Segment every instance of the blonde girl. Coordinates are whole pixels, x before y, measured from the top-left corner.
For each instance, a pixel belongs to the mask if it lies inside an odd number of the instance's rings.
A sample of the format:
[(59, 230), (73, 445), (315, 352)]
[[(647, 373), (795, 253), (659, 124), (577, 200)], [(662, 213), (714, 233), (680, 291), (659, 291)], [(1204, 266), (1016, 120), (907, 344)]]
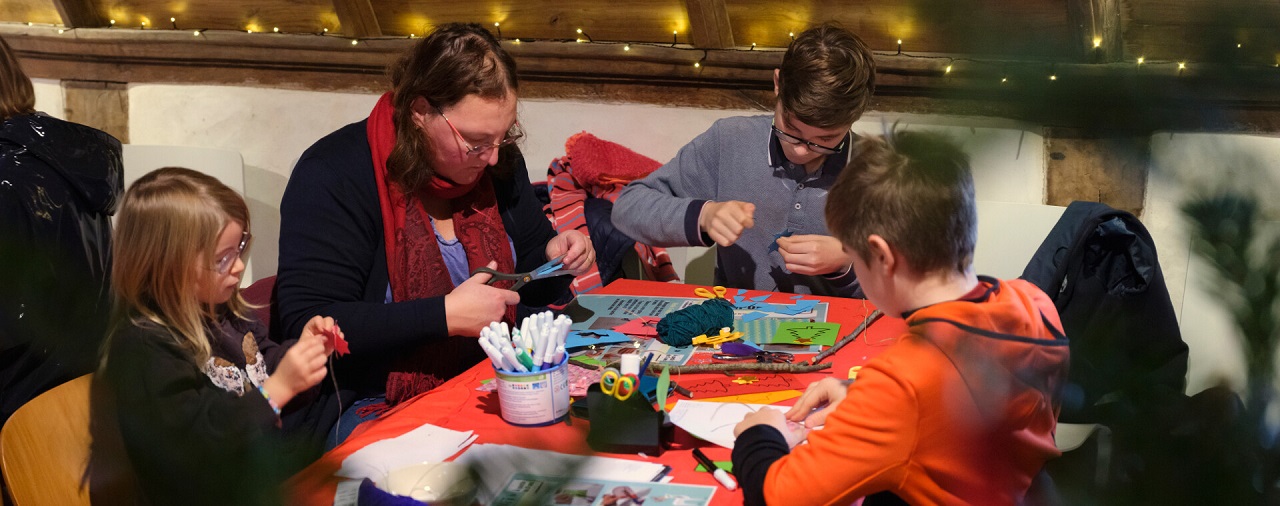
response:
[(315, 317), (308, 322), (298, 340), (278, 344), (268, 339), (264, 326), (250, 317), (249, 307), (239, 293), (245, 253), (252, 239), (248, 209), (240, 195), (211, 177), (186, 168), (160, 168), (138, 179), (125, 194), (116, 225), (112, 279), (118, 322), (105, 347), (100, 372), (100, 390), (108, 394), (128, 458), (137, 475), (141, 491), (153, 504), (203, 503), (272, 503), (281, 474), (279, 430), (282, 412), (298, 407), (290, 403), (326, 377), (326, 358), (331, 350), (324, 334), (338, 331), (332, 318)]

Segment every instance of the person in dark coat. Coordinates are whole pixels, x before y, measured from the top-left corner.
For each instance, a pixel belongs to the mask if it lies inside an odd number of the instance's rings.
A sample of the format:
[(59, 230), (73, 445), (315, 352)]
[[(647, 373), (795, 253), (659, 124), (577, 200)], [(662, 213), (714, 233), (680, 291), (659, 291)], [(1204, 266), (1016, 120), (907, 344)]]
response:
[(86, 126), (63, 121), (35, 111), (33, 87), (7, 43), (0, 39), (0, 254), (0, 408), (0, 424), (22, 405), (46, 390), (94, 370), (97, 353), (104, 336), (110, 306), (108, 274), (111, 260), (111, 218), (123, 191), (123, 171), (120, 142), (111, 135)]

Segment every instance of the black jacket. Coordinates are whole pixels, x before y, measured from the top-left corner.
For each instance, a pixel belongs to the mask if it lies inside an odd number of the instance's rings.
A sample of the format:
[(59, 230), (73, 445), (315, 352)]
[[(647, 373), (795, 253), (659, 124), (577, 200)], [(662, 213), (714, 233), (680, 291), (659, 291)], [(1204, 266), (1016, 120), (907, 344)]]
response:
[(109, 308), (109, 275), (111, 256), (111, 217), (124, 191), (120, 141), (102, 131), (38, 114), (11, 117), (0, 124), (0, 263), (0, 374), (0, 424), (20, 406), (45, 390), (93, 370), (106, 325)]
[(1044, 290), (1054, 301), (1070, 343), (1071, 354), (1068, 384), (1059, 419), (1064, 422), (1113, 424), (1132, 418), (1135, 411), (1150, 411), (1163, 402), (1172, 402), (1183, 397), (1188, 349), (1182, 338), (1151, 236), (1135, 216), (1099, 203), (1078, 201), (1070, 205), (1030, 261), (1022, 276)]

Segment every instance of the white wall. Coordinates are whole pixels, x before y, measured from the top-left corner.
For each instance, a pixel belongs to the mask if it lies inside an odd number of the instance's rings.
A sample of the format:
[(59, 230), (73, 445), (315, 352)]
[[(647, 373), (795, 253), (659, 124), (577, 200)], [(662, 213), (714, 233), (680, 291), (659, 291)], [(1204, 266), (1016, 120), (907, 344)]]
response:
[(36, 110), (41, 111), (51, 116), (61, 119), (65, 119), (65, 101), (63, 92), (60, 81), (56, 80), (42, 79), (32, 79), (33, 88), (36, 102)]
[[(279, 236), (278, 205), (294, 161), (312, 142), (343, 125), (365, 118), (378, 97), (372, 94), (329, 93), (243, 87), (139, 84), (129, 86), (130, 140), (136, 144), (182, 145), (236, 149), (244, 155), (246, 190), (258, 239), (251, 254), (257, 278), (276, 272), (278, 246), (268, 238)], [(531, 180), (545, 180), (546, 166), (564, 153), (564, 142), (576, 132), (587, 131), (665, 163), (679, 148), (720, 118), (761, 112), (745, 110), (717, 110), (639, 105), (529, 99), (520, 103), (520, 119), (528, 135), (523, 144)], [(1044, 194), (1043, 139), (1037, 129), (1009, 121), (920, 116), (883, 116), (872, 113), (854, 125), (859, 133), (876, 133), (898, 119), (902, 128), (925, 128), (947, 132), (973, 154), (977, 187), (980, 199), (1040, 204)], [(678, 271), (689, 281), (710, 281), (711, 256), (702, 248), (676, 249), (671, 252)]]
[[(1223, 298), (1213, 290), (1217, 280), (1211, 267), (1191, 253), (1185, 223), (1178, 207), (1191, 196), (1226, 189), (1242, 190), (1260, 197), (1262, 206), (1271, 221), (1277, 217), (1273, 201), (1280, 172), (1280, 138), (1234, 134), (1188, 134), (1158, 133), (1151, 138), (1151, 167), (1143, 220), (1153, 235), (1175, 309), (1179, 309), (1182, 334), (1190, 349), (1188, 383), (1188, 393), (1194, 393), (1224, 381), (1239, 391), (1245, 384), (1245, 365), (1241, 338), (1223, 304)], [(1274, 230), (1277, 225), (1273, 221), (1269, 229)]]

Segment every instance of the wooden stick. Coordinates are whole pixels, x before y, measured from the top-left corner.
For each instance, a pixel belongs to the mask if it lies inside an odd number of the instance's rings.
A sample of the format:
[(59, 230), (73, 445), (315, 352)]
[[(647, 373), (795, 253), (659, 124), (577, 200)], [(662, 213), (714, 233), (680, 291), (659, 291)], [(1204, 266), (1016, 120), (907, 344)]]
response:
[(808, 364), (762, 363), (750, 362), (746, 363), (728, 363), (702, 364), (670, 367), (670, 374), (688, 374), (718, 372), (737, 372), (741, 371), (787, 373), (802, 373), (813, 372), (827, 369), (831, 367), (830, 363), (812, 365)]
[(809, 364), (816, 364), (835, 353), (846, 345), (854, 341), (857, 337), (868, 329), (870, 325), (879, 319), (884, 314), (878, 309), (872, 311), (854, 331), (842, 338), (832, 346), (810, 359)]

